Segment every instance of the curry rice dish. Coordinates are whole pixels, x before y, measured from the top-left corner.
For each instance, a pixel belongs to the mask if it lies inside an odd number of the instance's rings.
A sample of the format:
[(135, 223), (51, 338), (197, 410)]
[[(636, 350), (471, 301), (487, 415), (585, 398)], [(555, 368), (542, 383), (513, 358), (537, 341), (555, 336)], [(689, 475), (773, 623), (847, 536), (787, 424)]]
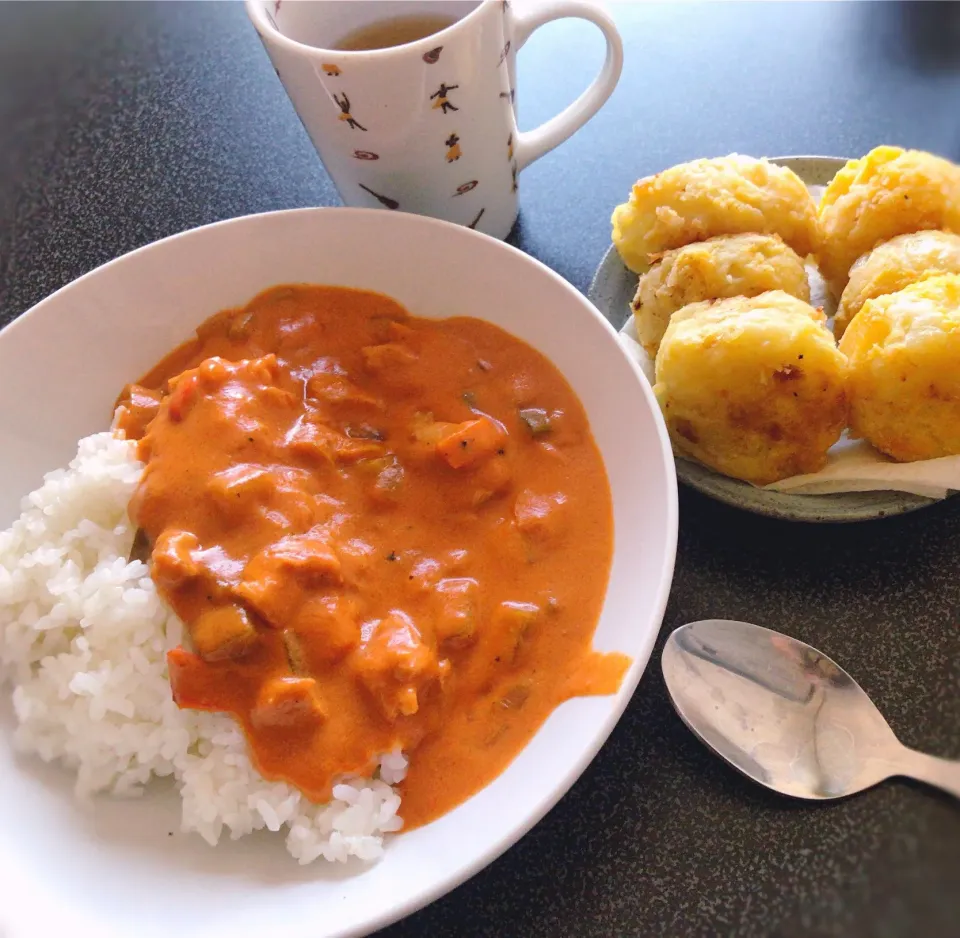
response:
[(183, 801), (183, 826), (215, 844), (225, 828), (233, 838), (263, 827), (287, 831), (287, 849), (302, 862), (379, 856), (384, 834), (430, 822), (465, 800), (502, 772), (557, 706), (572, 696), (615, 693), (630, 659), (591, 648), (612, 559), (612, 508), (606, 474), (581, 405), (561, 374), (538, 352), (490, 323), (468, 318), (421, 320), (384, 295), (344, 288), (296, 285), (271, 288), (242, 308), (223, 311), (119, 396), (112, 430), (81, 441), (76, 459), (23, 501), (21, 518), (0, 537), (0, 659), (14, 687), (18, 747), (75, 769), (77, 794), (134, 792), (154, 775), (174, 775)]

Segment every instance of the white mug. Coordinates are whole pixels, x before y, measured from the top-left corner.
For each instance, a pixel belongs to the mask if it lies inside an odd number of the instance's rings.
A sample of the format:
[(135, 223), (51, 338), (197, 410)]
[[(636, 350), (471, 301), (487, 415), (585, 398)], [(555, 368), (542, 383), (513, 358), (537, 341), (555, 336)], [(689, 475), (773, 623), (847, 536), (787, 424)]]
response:
[[(547, 0), (533, 5), (509, 0), (461, 2), (454, 0), (322, 0), (246, 0), (246, 9), (291, 100), (346, 205), (408, 211), (462, 224), (499, 238), (506, 238), (518, 215), (518, 173), (573, 134), (600, 109), (615, 88), (622, 68), (622, 43), (612, 20), (601, 8), (583, 0)], [(530, 132), (517, 130), (515, 54), (538, 26), (563, 17), (579, 17), (598, 25), (606, 38), (606, 59), (594, 83), (560, 114)], [(341, 51), (331, 48), (356, 29), (393, 18), (424, 14), (449, 17), (453, 24), (414, 42), (366, 51)]]

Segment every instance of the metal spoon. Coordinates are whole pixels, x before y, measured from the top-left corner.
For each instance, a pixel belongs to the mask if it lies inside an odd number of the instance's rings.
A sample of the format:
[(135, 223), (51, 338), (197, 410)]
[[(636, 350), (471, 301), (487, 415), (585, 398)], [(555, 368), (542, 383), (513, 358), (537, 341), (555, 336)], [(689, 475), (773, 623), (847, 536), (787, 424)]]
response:
[(774, 791), (805, 799), (832, 799), (860, 792), (894, 775), (918, 779), (960, 798), (960, 762), (923, 754), (902, 745), (870, 698), (844, 670), (816, 649), (790, 637), (743, 621), (705, 620), (681, 626), (668, 637), (661, 660), (666, 685), (679, 716), (701, 740), (742, 773)]

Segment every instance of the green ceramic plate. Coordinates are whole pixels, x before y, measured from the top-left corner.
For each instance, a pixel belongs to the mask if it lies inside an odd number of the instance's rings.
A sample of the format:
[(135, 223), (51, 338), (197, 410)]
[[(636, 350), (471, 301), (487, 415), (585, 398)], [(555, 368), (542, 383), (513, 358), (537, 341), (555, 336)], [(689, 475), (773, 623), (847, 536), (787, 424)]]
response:
[[(721, 502), (758, 514), (789, 520), (813, 522), (847, 522), (877, 519), (905, 513), (934, 504), (936, 500), (894, 491), (886, 491), (821, 495), (797, 495), (764, 490), (719, 474), (704, 466), (676, 456), (677, 479), (693, 488)], [(625, 267), (615, 249), (611, 245), (596, 271), (587, 296), (618, 330), (626, 323), (635, 291), (637, 277)], [(770, 158), (772, 162), (789, 167), (810, 187), (825, 187), (846, 161), (840, 158), (816, 156)]]

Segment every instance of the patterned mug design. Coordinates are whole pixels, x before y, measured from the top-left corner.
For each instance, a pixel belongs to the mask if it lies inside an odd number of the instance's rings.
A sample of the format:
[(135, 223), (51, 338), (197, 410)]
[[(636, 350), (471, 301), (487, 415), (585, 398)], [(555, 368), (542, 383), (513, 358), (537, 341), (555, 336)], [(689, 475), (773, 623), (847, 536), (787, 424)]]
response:
[(399, 208), (400, 204), (397, 200), (391, 198), (380, 194), (371, 189), (362, 183), (358, 183), (359, 187), (367, 192), (388, 209), (395, 210)]
[[(460, 88), (459, 84), (449, 85), (442, 81), (440, 87), (428, 98), (433, 102), (431, 110), (440, 110), (442, 114), (461, 110), (449, 100), (449, 93)], [(349, 128), (367, 131), (353, 116), (349, 97), (345, 91), (331, 95), (340, 110), (338, 120), (346, 123)], [(450, 164), (457, 161), (463, 156), (459, 137), (456, 132), (451, 132), (444, 142), (446, 148), (445, 161)], [(514, 135), (512, 131), (507, 137), (507, 160), (512, 161), (511, 172), (511, 192), (515, 193), (518, 188), (518, 166), (514, 158)], [(358, 183), (359, 187), (367, 192), (388, 209), (395, 210), (399, 208), (399, 203), (396, 199), (380, 194), (362, 183)], [(380, 160), (379, 154), (366, 150), (357, 149), (352, 152), (355, 159), (367, 161)], [(475, 179), (459, 185), (453, 195), (457, 197), (464, 195), (477, 187), (480, 181)], [(342, 69), (334, 63), (322, 63), (321, 68), (326, 75), (333, 78), (342, 76)], [(443, 47), (439, 46), (421, 55), (426, 64), (436, 64)], [(502, 50), (498, 66), (502, 65), (511, 48), (509, 39)], [(509, 92), (500, 92), (500, 98), (508, 98), (513, 103), (516, 91), (511, 88)], [(486, 210), (482, 207), (469, 227), (474, 229)], [(505, 13), (508, 8), (508, 3), (504, 2), (503, 7)]]
[(433, 109), (440, 109), (444, 115), (449, 111), (456, 111), (460, 110), (448, 100), (448, 93), (459, 88), (459, 85), (448, 85), (442, 83), (437, 91), (430, 95), (430, 100), (434, 100)]
[(341, 121), (345, 121), (349, 127), (363, 131), (368, 130), (353, 118), (349, 99), (345, 91), (342, 95), (334, 94), (333, 99), (340, 109), (341, 113), (337, 118)]
[(459, 143), (460, 138), (455, 133), (451, 133), (445, 142), (447, 148), (446, 161), (449, 163), (460, 159), (462, 152)]
[[(514, 112), (516, 93), (507, 68), (517, 45), (510, 0), (481, 4), (477, 14), (454, 24), (438, 46), (428, 42), (376, 52), (376, 56), (350, 57), (331, 48), (294, 51), (277, 36), (282, 0), (247, 0), (247, 7), (270, 56), (279, 66), (278, 75), (291, 94), (299, 114), (347, 204), (382, 206), (433, 215), (505, 238), (511, 217), (515, 220), (520, 159), (525, 166), (554, 146), (518, 133)], [(552, 0), (550, 17), (526, 17), (525, 31), (546, 21), (560, 8), (600, 26), (608, 42), (605, 70), (593, 85), (604, 101), (617, 82), (622, 54), (615, 28), (585, 0)], [(591, 117), (599, 104), (584, 105), (578, 101), (556, 118), (566, 137)], [(435, 138), (426, 132), (433, 112), (456, 115)], [(317, 21), (329, 26), (330, 11), (316, 3)], [(312, 102), (318, 93), (336, 106), (317, 108)], [(353, 132), (364, 132), (367, 146), (354, 148)], [(391, 64), (386, 72), (378, 73), (377, 55)], [(355, 160), (371, 164), (367, 170), (347, 166)], [(303, 67), (284, 69), (286, 60), (303, 62)], [(458, 198), (457, 207), (444, 208), (443, 202)], [(443, 165), (458, 164), (443, 177)], [(441, 82), (428, 78), (432, 71), (443, 78)], [(309, 3), (296, 11), (306, 17)], [(481, 196), (469, 195), (483, 183)], [(444, 145), (442, 162), (438, 149)]]

